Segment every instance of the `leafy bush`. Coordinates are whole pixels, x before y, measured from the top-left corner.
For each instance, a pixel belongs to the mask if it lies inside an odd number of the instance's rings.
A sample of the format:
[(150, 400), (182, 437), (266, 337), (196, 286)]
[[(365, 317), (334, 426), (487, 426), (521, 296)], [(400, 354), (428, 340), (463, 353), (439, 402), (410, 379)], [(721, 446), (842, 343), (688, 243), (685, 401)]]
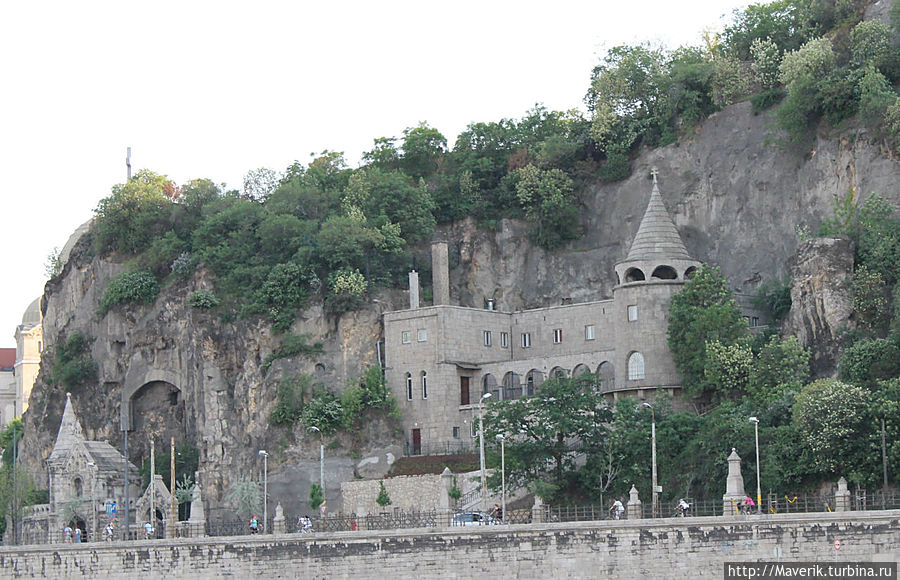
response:
[(357, 309), (363, 305), (368, 285), (365, 277), (357, 269), (343, 268), (330, 274), (328, 282), (329, 292), (327, 298), (328, 310), (333, 313), (339, 313)]
[(373, 408), (387, 409), (392, 415), (398, 412), (395, 400), (386, 385), (381, 367), (375, 366), (367, 369), (364, 378), (354, 384), (350, 384), (345, 388), (342, 398), (342, 404), (344, 411), (344, 419), (343, 423), (345, 427), (350, 427), (358, 420), (366, 409)]
[(784, 90), (779, 88), (772, 88), (755, 94), (750, 97), (753, 113), (757, 114), (769, 108), (782, 101), (787, 93)]
[(301, 418), (305, 400), (313, 393), (313, 378), (305, 373), (293, 378), (284, 378), (279, 382), (276, 392), (277, 401), (269, 419), (272, 424), (281, 425), (291, 425)]
[(602, 181), (610, 183), (621, 181), (625, 179), (631, 175), (631, 164), (627, 155), (622, 153), (612, 152), (608, 155), (606, 162), (598, 169), (598, 176)]
[(321, 388), (315, 392), (310, 400), (304, 407), (301, 413), (302, 422), (308, 427), (317, 427), (323, 433), (330, 433), (336, 431), (343, 423), (344, 412), (341, 402), (336, 395), (327, 389)]
[(202, 289), (192, 292), (189, 296), (187, 302), (190, 307), (205, 309), (213, 308), (219, 305), (220, 301), (212, 291)]
[(93, 360), (90, 354), (91, 339), (79, 332), (75, 332), (66, 339), (56, 346), (53, 366), (51, 372), (53, 382), (57, 382), (63, 385), (67, 391), (73, 388), (96, 380), (97, 374), (97, 365)]
[(877, 380), (893, 378), (900, 374), (900, 349), (894, 340), (880, 338), (864, 338), (845, 348), (840, 357), (838, 368), (842, 380), (859, 386), (872, 387)]
[(111, 280), (98, 309), (98, 313), (102, 318), (113, 306), (134, 303), (153, 304), (160, 289), (156, 279), (151, 273), (144, 271), (122, 273)]

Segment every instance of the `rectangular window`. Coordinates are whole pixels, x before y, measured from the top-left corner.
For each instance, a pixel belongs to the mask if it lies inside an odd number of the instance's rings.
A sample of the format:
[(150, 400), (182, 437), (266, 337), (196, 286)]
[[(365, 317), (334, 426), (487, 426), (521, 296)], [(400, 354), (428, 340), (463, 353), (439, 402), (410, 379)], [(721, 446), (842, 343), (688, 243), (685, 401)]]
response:
[(638, 312), (637, 305), (627, 305), (627, 316), (629, 322), (638, 321)]
[(492, 345), (492, 335), (491, 331), (487, 330), (486, 330), (484, 331), (483, 332), (483, 338), (484, 346), (489, 347), (493, 346)]
[(425, 329), (418, 329), (417, 332), (417, 341), (419, 342), (423, 342), (427, 341), (427, 330)]
[(555, 344), (560, 344), (562, 341), (562, 329), (554, 329), (553, 334), (553, 340)]
[(460, 438), (460, 429), (458, 426), (454, 426), (453, 428), (452, 426), (452, 436), (455, 440)]
[(595, 338), (595, 326), (593, 325), (586, 325), (585, 328), (585, 340), (594, 340)]
[(406, 330), (408, 331), (402, 331), (401, 336), (401, 340), (402, 344), (410, 344), (411, 342), (411, 331)]
[(521, 336), (521, 344), (522, 348), (530, 348), (531, 346), (531, 337), (530, 333), (522, 333)]
[(507, 332), (501, 332), (500, 335), (500, 344), (501, 348), (508, 348), (509, 346), (509, 333)]
[(470, 398), (469, 385), (470, 377), (460, 377), (460, 405), (470, 405)]

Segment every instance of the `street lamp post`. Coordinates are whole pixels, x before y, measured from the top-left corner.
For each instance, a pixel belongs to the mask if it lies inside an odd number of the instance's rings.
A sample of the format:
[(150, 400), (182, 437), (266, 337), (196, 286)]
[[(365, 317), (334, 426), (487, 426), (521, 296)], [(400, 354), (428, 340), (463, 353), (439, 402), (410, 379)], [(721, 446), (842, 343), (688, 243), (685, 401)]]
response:
[(749, 418), (749, 421), (754, 424), (755, 434), (756, 467), (757, 483), (757, 511), (758, 515), (761, 515), (761, 495), (760, 472), (760, 463), (759, 446), (758, 429), (759, 419), (754, 416)]
[(656, 436), (655, 421), (655, 414), (653, 406), (647, 402), (643, 402), (642, 406), (649, 409), (651, 413), (651, 441), (652, 463), (652, 511), (653, 517), (658, 517), (658, 496), (659, 492), (657, 470)]
[(314, 426), (310, 426), (309, 431), (318, 433), (320, 437), (320, 476), (319, 480), (323, 501), (325, 500), (324, 475), (324, 449), (323, 434), (320, 428)]
[(259, 455), (263, 457), (264, 463), (264, 512), (263, 529), (263, 533), (267, 533), (267, 505), (268, 501), (267, 486), (267, 461), (268, 453), (264, 450), (260, 450)]
[(484, 445), (483, 422), (483, 415), (484, 401), (492, 396), (491, 393), (484, 393), (480, 399), (479, 410), (479, 438), (480, 460), (481, 486), (481, 504), (482, 512), (486, 511), (486, 479), (485, 460)]
[(92, 542), (96, 534), (96, 519), (97, 507), (95, 497), (95, 485), (97, 474), (97, 465), (93, 462), (88, 462), (86, 465), (92, 469), (91, 490), (91, 502), (92, 524), (92, 529), (90, 534), (88, 540)]
[(506, 505), (505, 482), (505, 437), (503, 434), (499, 434), (495, 437), (501, 443), (501, 488), (502, 492), (501, 499), (502, 512), (504, 519), (506, 516)]

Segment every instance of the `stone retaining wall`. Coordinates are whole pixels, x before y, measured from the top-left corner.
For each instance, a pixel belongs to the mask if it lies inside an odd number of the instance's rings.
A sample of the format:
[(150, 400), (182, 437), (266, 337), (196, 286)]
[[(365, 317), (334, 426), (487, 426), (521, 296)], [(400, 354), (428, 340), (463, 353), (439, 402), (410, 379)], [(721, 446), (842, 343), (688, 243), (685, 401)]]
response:
[(884, 512), (856, 512), (785, 515), (589, 522), (382, 532), (345, 532), (328, 535), (291, 535), (145, 541), (122, 544), (67, 545), (0, 548), (0, 576), (7, 578), (188, 578), (195, 580), (229, 577), (328, 579), (469, 578), (498, 574), (505, 578), (593, 578), (602, 577), (668, 579), (723, 578), (723, 563), (736, 561), (825, 562), (883, 561), (896, 562), (900, 557), (900, 510)]

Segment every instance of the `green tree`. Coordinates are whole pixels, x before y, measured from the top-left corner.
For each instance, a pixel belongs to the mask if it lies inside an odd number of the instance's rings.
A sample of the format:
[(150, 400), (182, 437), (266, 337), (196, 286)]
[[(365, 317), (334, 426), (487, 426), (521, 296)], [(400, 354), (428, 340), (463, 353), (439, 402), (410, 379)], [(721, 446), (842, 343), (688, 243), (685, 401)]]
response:
[(344, 411), (339, 398), (327, 388), (320, 388), (314, 392), (312, 397), (304, 407), (301, 415), (302, 423), (308, 427), (316, 427), (324, 434), (331, 433), (338, 429), (343, 423)]
[(868, 406), (871, 395), (866, 389), (831, 379), (820, 379), (804, 387), (797, 397), (793, 415), (801, 443), (814, 468), (824, 475), (846, 475), (850, 481), (859, 482), (865, 469), (859, 462), (865, 442)]
[(314, 510), (318, 510), (324, 501), (324, 494), (321, 485), (318, 483), (312, 483), (310, 487), (310, 491), (308, 504), (310, 508)]
[(774, 406), (777, 400), (791, 393), (798, 393), (809, 380), (810, 353), (804, 349), (795, 337), (781, 338), (773, 334), (761, 348), (750, 370), (748, 390), (753, 400), (764, 406)]
[(163, 234), (169, 227), (169, 207), (177, 189), (167, 177), (147, 170), (141, 170), (126, 183), (113, 186), (111, 195), (100, 201), (95, 211), (96, 219), (92, 229), (95, 250), (102, 254), (115, 251), (131, 254), (136, 254), (146, 249), (155, 238)]
[(75, 332), (66, 338), (60, 335), (60, 341), (55, 348), (51, 373), (52, 380), (64, 386), (67, 391), (71, 390), (76, 387), (90, 383), (96, 380), (97, 372), (97, 364), (92, 358), (90, 350), (92, 339), (80, 332)]
[(803, 41), (796, 2), (792, 0), (776, 0), (778, 1), (753, 4), (744, 9), (735, 11), (733, 22), (724, 29), (722, 44), (724, 52), (741, 61), (749, 60), (752, 54), (751, 49), (754, 41), (769, 39), (782, 51), (796, 50)]
[(844, 381), (860, 387), (873, 388), (877, 380), (885, 380), (893, 378), (900, 374), (900, 349), (894, 339), (874, 338), (863, 338), (844, 349), (840, 357), (838, 366), (840, 378)]
[(578, 232), (578, 209), (572, 181), (564, 172), (558, 169), (542, 170), (530, 164), (518, 171), (519, 178), (516, 187), (518, 201), (525, 210), (527, 218), (532, 224), (532, 235), (537, 243), (543, 247), (550, 249), (558, 248), (564, 241), (577, 238)]
[(228, 490), (225, 496), (225, 502), (229, 505), (245, 520), (258, 512), (262, 511), (263, 503), (263, 491), (259, 483), (243, 476), (240, 476), (229, 485)]
[(327, 302), (328, 310), (333, 313), (340, 313), (358, 309), (364, 304), (368, 283), (362, 273), (355, 269), (345, 268), (332, 272), (329, 276)]
[(752, 350), (746, 341), (740, 341), (727, 345), (723, 344), (718, 340), (714, 340), (705, 344), (706, 360), (704, 371), (704, 380), (710, 390), (714, 389), (717, 395), (724, 398), (739, 399), (747, 391), (754, 362)]
[(682, 376), (686, 392), (695, 395), (709, 394), (715, 391), (715, 385), (708, 384), (705, 379), (707, 360), (706, 345), (716, 340), (724, 346), (734, 345), (748, 334), (747, 326), (719, 268), (704, 265), (672, 299), (669, 309), (668, 344), (678, 369)]
[(405, 129), (403, 133), (402, 155), (399, 161), (400, 168), (408, 175), (415, 179), (426, 178), (431, 176), (438, 170), (441, 160), (447, 149), (447, 142), (445, 137), (437, 130), (428, 126), (426, 122), (421, 122), (418, 126)]
[(578, 476), (578, 451), (599, 449), (604, 445), (609, 431), (608, 425), (613, 413), (604, 403), (599, 391), (599, 381), (595, 375), (589, 373), (574, 377), (556, 377), (548, 379), (535, 388), (534, 397), (490, 403), (484, 418), (486, 438), (491, 441), (497, 433), (507, 435), (507, 481), (511, 488), (528, 486), (547, 499), (551, 499), (566, 489)]
[(279, 175), (274, 170), (263, 167), (258, 169), (249, 171), (243, 178), (243, 195), (248, 199), (256, 201), (262, 201), (269, 195), (279, 186), (281, 179)]
[(889, 56), (892, 50), (891, 30), (880, 19), (862, 21), (851, 30), (849, 38), (851, 57), (851, 63), (858, 67), (869, 65), (876, 67), (881, 67)]
[(896, 101), (897, 97), (888, 79), (873, 65), (869, 64), (865, 68), (865, 72), (859, 83), (859, 112), (863, 121), (870, 127), (880, 128), (883, 123), (885, 115), (889, 107)]
[(890, 313), (888, 309), (887, 292), (886, 284), (878, 272), (871, 272), (865, 265), (861, 265), (855, 270), (851, 289), (853, 296), (853, 305), (857, 320), (861, 326), (870, 331), (875, 332), (885, 329), (890, 318)]
[(384, 508), (387, 506), (392, 504), (392, 500), (391, 500), (382, 480), (379, 483), (380, 486), (378, 495), (376, 499), (376, 503), (381, 507)]
[(616, 46), (609, 50), (600, 64), (595, 67), (592, 73), (590, 88), (585, 100), (592, 117), (590, 132), (593, 139), (605, 149), (609, 150), (614, 143), (617, 151), (628, 151), (639, 138), (648, 134), (658, 133), (661, 117), (662, 101), (665, 96), (661, 88), (666, 72), (666, 57), (663, 51), (652, 48), (648, 45), (633, 46)]

